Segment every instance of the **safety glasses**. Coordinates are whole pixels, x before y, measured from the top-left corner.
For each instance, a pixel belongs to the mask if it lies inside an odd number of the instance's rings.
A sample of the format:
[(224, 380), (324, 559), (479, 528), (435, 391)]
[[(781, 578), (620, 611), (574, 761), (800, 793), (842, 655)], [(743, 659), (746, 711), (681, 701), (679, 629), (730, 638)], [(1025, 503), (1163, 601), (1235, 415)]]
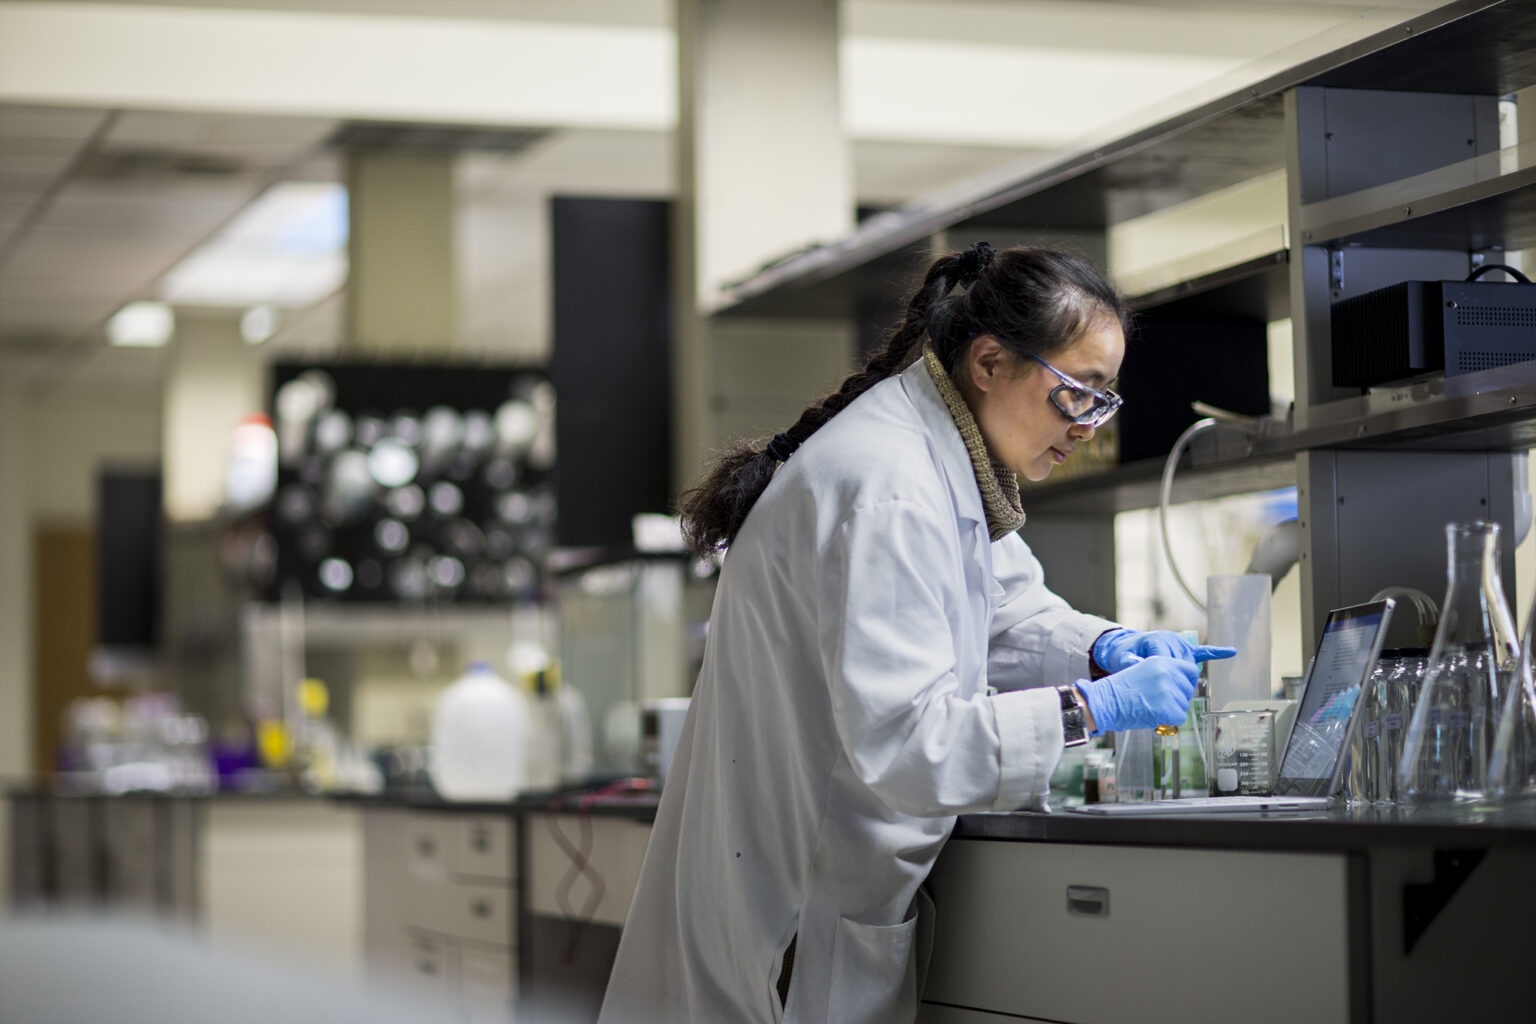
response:
[(1108, 421), (1123, 404), (1123, 398), (1113, 391), (1095, 389), (1059, 370), (1039, 356), (1031, 356), (1039, 363), (1062, 381), (1049, 395), (1051, 402), (1063, 416), (1074, 423), (1097, 427)]

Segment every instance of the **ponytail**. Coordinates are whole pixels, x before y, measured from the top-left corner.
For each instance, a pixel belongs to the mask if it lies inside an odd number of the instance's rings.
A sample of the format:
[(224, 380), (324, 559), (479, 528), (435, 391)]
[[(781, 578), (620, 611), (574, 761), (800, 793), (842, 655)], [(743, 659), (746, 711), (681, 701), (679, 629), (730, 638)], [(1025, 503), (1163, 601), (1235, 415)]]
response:
[[(682, 496), (679, 508), (683, 535), (694, 552), (705, 558), (730, 544), (779, 465), (822, 425), (875, 384), (898, 373), (918, 357), (924, 337), (931, 338), (941, 362), (952, 371), (958, 354), (975, 336), (991, 331), (1019, 353), (1044, 352), (1071, 342), (1085, 325), (1080, 317), (1054, 318), (1050, 324), (1031, 322), (1022, 344), (1013, 328), (1021, 326), (1005, 307), (1021, 303), (1033, 308), (1061, 309), (1064, 302), (1081, 309), (1085, 300), (1112, 316), (1121, 316), (1121, 306), (1108, 285), (1086, 264), (1045, 250), (1023, 249), (996, 255), (990, 245), (980, 241), (963, 252), (946, 255), (933, 264), (909, 302), (903, 318), (861, 370), (846, 377), (839, 387), (807, 408), (791, 427), (766, 442), (738, 442), (722, 455), (702, 482)], [(1013, 281), (1019, 266), (1028, 267), (1021, 286)], [(1058, 260), (1067, 260), (1072, 273), (1061, 274)], [(994, 281), (1000, 276), (993, 264), (1002, 264), (1004, 281)], [(1083, 271), (1093, 278), (1085, 289)], [(968, 290), (951, 297), (957, 285)]]
[(793, 425), (767, 442), (739, 442), (726, 451), (701, 483), (683, 495), (679, 510), (685, 539), (694, 552), (705, 558), (731, 543), (747, 515), (771, 479), (777, 467), (830, 418), (878, 382), (899, 372), (917, 356), (919, 343), (925, 335), (931, 309), (961, 281), (961, 257), (952, 254), (936, 261), (911, 299), (901, 323), (889, 335), (884, 346), (870, 356), (863, 369), (846, 377), (838, 388), (807, 407)]

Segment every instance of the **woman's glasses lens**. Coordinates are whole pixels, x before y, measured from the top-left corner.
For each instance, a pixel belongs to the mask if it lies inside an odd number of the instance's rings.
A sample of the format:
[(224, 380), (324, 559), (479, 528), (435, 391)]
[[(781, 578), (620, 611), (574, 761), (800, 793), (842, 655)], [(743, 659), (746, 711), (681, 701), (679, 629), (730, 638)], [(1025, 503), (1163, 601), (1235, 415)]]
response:
[(1084, 390), (1067, 385), (1062, 385), (1051, 392), (1051, 400), (1064, 415), (1076, 422), (1097, 424), (1107, 411), (1110, 404), (1102, 398)]

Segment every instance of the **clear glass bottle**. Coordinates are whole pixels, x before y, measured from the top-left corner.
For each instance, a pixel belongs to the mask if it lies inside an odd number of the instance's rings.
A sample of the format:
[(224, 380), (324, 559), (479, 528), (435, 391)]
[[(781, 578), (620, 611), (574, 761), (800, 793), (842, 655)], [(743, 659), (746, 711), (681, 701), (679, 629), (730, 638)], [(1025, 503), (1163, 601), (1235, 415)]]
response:
[(1348, 753), (1345, 793), (1350, 803), (1369, 803), (1375, 800), (1378, 787), (1377, 751), (1380, 735), (1383, 700), (1386, 683), (1395, 667), (1395, 652), (1384, 651), (1374, 667), (1361, 695), (1358, 709), (1354, 712), (1356, 719)]
[(1514, 671), (1516, 653), (1499, 571), (1499, 526), (1491, 522), (1447, 524), (1447, 590), (1423, 685), (1416, 701), (1398, 769), (1399, 798), (1410, 803), (1465, 802), (1488, 797), (1488, 762), (1506, 684)]
[[(1208, 781), (1205, 763), (1205, 753), (1201, 743), (1203, 721), (1208, 708), (1208, 698), (1200, 691), (1190, 701), (1185, 723), (1181, 728), (1178, 739), (1180, 746), (1180, 792), (1186, 796), (1207, 796)], [(1202, 675), (1202, 690), (1204, 682)]]
[(1378, 721), (1380, 726), (1377, 742), (1373, 801), (1393, 804), (1399, 800), (1397, 772), (1407, 728), (1428, 664), (1429, 648), (1414, 647), (1395, 650), (1395, 663), (1391, 674), (1384, 680), (1378, 701), (1379, 709)]

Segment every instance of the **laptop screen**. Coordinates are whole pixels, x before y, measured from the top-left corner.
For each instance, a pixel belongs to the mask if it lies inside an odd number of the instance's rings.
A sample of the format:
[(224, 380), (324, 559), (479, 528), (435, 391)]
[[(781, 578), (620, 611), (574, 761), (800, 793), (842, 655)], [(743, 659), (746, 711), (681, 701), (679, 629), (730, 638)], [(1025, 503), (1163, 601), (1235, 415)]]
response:
[(1386, 608), (1383, 602), (1335, 610), (1328, 617), (1278, 775), (1291, 786), (1321, 793), (1332, 780), (1347, 741), (1351, 712), (1378, 653)]

